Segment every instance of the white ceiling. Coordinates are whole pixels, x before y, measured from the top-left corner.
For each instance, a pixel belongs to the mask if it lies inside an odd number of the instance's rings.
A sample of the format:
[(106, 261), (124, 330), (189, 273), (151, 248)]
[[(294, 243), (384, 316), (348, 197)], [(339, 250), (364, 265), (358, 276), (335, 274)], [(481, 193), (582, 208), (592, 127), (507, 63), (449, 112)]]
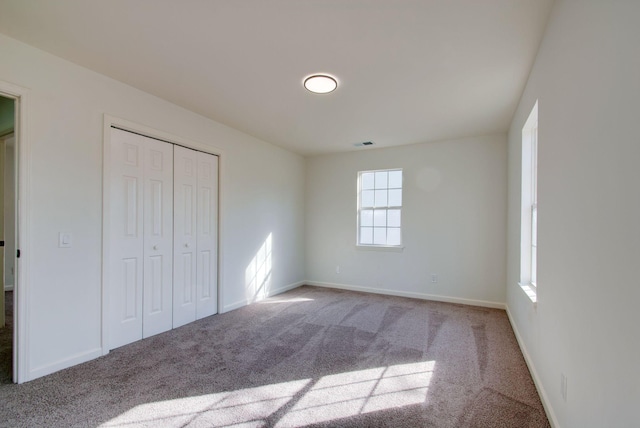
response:
[[(304, 155), (356, 150), (354, 143), (373, 140), (374, 148), (450, 139), (506, 131), (526, 81), (554, 0), (89, 0), (0, 0), (0, 32), (116, 79), (259, 138)], [(339, 89), (329, 95), (312, 95), (301, 86), (305, 76), (320, 72), (330, 73), (339, 79)]]

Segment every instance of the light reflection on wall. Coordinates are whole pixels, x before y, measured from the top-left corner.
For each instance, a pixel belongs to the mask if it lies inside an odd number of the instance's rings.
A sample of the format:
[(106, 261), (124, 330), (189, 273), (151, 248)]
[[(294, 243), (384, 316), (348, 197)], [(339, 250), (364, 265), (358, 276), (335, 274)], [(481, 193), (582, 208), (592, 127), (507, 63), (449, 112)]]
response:
[(270, 233), (265, 240), (245, 270), (245, 295), (248, 302), (254, 302), (259, 301), (267, 297), (271, 284), (272, 262), (272, 233)]

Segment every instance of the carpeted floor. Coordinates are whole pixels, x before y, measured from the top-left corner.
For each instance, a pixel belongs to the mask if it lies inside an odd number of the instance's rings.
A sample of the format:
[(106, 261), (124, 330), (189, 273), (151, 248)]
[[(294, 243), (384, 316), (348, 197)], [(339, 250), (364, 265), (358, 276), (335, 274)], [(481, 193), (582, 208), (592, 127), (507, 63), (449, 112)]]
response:
[(20, 385), (0, 384), (0, 425), (15, 427), (100, 427), (302, 427), (549, 427), (543, 408), (504, 311), (394, 297), (304, 286), (264, 301), (221, 315), (217, 315), (112, 351), (105, 357)]
[(12, 382), (12, 366), (13, 356), (12, 352), (13, 346), (13, 291), (5, 291), (5, 327), (0, 329), (0, 385), (10, 383)]

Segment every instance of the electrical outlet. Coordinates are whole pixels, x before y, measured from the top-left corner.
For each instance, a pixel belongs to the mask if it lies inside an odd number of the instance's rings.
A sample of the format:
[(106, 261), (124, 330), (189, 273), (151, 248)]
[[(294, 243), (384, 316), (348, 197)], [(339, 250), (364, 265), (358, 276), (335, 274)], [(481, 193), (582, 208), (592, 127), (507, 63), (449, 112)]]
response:
[(566, 402), (567, 398), (567, 378), (564, 373), (561, 373), (561, 381), (560, 385), (561, 389), (561, 395), (564, 401)]
[(438, 275), (436, 274), (431, 274), (431, 283), (438, 283)]
[(336, 267), (336, 274), (340, 274), (340, 267), (338, 264)]

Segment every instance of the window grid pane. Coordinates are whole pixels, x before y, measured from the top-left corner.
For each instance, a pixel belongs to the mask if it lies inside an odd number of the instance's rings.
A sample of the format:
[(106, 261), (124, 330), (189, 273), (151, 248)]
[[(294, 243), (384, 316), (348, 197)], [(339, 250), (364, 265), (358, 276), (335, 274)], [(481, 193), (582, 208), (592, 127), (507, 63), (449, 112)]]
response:
[(389, 182), (388, 187), (391, 189), (401, 189), (402, 187), (402, 171), (390, 171), (389, 174), (388, 178)]
[(387, 231), (387, 244), (390, 245), (400, 245), (401, 243), (401, 239), (400, 228), (388, 228)]
[(367, 190), (374, 189), (374, 174), (372, 173), (363, 173), (361, 177), (361, 186), (363, 190)]
[(361, 207), (366, 208), (373, 207), (374, 205), (374, 191), (372, 190), (363, 190), (361, 193), (360, 201), (361, 205)]
[(360, 172), (358, 186), (359, 191), (358, 200), (358, 245), (391, 246), (401, 246), (401, 216), (402, 194), (402, 170), (380, 170)]
[(370, 227), (373, 226), (373, 215), (374, 211), (372, 210), (363, 210), (361, 211), (360, 220), (360, 225), (362, 226), (366, 226)]
[(521, 177), (521, 184), (520, 243), (520, 283), (523, 287), (532, 301), (536, 302), (537, 262), (537, 185), (537, 174), (538, 160), (537, 155), (538, 143), (538, 104), (537, 100), (522, 128)]
[(374, 206), (377, 207), (384, 207), (388, 206), (388, 190), (386, 189), (380, 190), (376, 189), (375, 192), (375, 202)]
[(402, 190), (400, 189), (393, 189), (389, 191), (388, 206), (396, 207), (400, 207), (402, 204)]
[(374, 228), (374, 236), (373, 241), (374, 245), (384, 245), (387, 243), (386, 240), (386, 228), (382, 227), (378, 227)]
[(360, 230), (360, 243), (363, 244), (373, 244), (373, 228), (371, 227), (361, 227)]
[(390, 227), (398, 227), (398, 229), (401, 225), (401, 210), (399, 209), (391, 209), (387, 211), (387, 226)]
[(378, 189), (387, 189), (388, 187), (388, 172), (386, 171), (375, 172), (375, 188)]
[(376, 210), (374, 211), (373, 220), (374, 224), (372, 225), (375, 227), (386, 227), (387, 225), (387, 210)]

